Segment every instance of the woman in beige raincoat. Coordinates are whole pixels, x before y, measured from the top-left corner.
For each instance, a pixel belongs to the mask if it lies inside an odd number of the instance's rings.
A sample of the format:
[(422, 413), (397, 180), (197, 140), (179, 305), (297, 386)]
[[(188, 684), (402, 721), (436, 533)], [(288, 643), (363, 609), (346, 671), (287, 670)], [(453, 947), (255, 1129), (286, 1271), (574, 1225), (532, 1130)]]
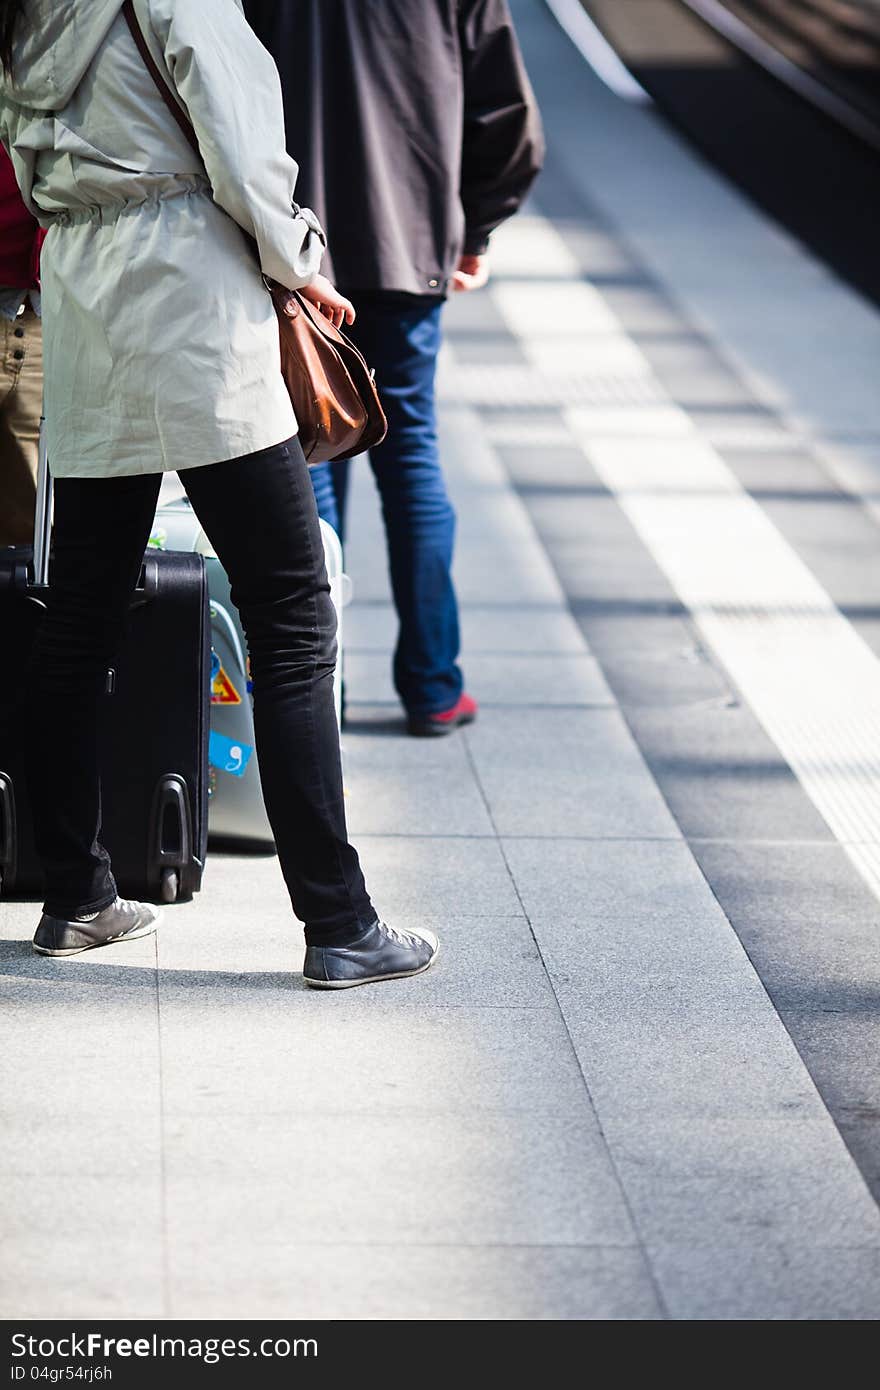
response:
[[(198, 517), (229, 574), (248, 637), (253, 673), (257, 739), (265, 800), (294, 910), (306, 926), (305, 979), (316, 986), (343, 987), (425, 970), (436, 954), (435, 938), (395, 931), (378, 920), (346, 832), (332, 684), (335, 656), (334, 622), (313, 495), (280, 368), (277, 323), (261, 274), (310, 296), (338, 324), (354, 310), (318, 273), (324, 238), (315, 216), (293, 203), (297, 166), (286, 154), (280, 89), (275, 65), (247, 25), (237, 0), (136, 0), (135, 17), (151, 51), (196, 130), (202, 159), (197, 159), (159, 93), (129, 30), (121, 0), (0, 0), (0, 131), (27, 203), (48, 231), (42, 259), (47, 435), (56, 491), (52, 599), (34, 655), (28, 702), (29, 779), (36, 837), (49, 891), (33, 944), (41, 953), (64, 955), (155, 930), (157, 909), (120, 899), (101, 844), (97, 725), (100, 694), (141, 566), (164, 470), (178, 470)], [(258, 243), (258, 267), (241, 229)]]

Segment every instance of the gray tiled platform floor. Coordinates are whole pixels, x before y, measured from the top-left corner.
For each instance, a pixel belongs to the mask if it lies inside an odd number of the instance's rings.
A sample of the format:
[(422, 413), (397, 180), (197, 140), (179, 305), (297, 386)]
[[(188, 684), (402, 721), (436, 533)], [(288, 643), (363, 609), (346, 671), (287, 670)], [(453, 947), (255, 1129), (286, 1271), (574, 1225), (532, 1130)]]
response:
[[(360, 469), (355, 490), (361, 528), (348, 560), (360, 596), (346, 616), (352, 727), (345, 740), (350, 819), (381, 909), (402, 925), (428, 923), (443, 934), (442, 960), (428, 977), (329, 999), (301, 987), (299, 931), (290, 919), (274, 858), (215, 856), (200, 898), (171, 912), (160, 938), (57, 964), (34, 958), (27, 943), (34, 911), (24, 904), (4, 908), (0, 1201), (5, 1249), (0, 1288), (4, 1316), (274, 1316), (450, 1318), (870, 1317), (880, 1276), (880, 1221), (861, 1179), (751, 966), (672, 820), (561, 597), (538, 540), (471, 410), (447, 411), (445, 445), (465, 516), (462, 544), (469, 667), (487, 701), (482, 721), (465, 736), (426, 745), (404, 739), (386, 672), (391, 625), (370, 478)], [(75, 1173), (73, 1200), (49, 1203), (39, 1176)], [(488, 553), (494, 588), (478, 583)]]

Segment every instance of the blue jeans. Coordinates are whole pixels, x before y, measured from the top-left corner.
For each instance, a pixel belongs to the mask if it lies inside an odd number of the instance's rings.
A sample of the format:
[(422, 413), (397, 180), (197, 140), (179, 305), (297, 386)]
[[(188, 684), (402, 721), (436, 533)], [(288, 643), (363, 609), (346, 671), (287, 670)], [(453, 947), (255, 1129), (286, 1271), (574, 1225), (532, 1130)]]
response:
[[(393, 663), (394, 684), (407, 711), (414, 715), (432, 714), (453, 707), (462, 692), (463, 678), (457, 663), (460, 646), (458, 608), (451, 573), (455, 518), (441, 469), (436, 431), (435, 370), (441, 339), (442, 300), (411, 300), (407, 303), (392, 295), (361, 295), (351, 292), (359, 313), (351, 334), (375, 373), (390, 428), (383, 444), (371, 452), (370, 461), (380, 494), (387, 541), (392, 590), (400, 627)], [(349, 462), (317, 466), (310, 471), (320, 514), (344, 538)]]

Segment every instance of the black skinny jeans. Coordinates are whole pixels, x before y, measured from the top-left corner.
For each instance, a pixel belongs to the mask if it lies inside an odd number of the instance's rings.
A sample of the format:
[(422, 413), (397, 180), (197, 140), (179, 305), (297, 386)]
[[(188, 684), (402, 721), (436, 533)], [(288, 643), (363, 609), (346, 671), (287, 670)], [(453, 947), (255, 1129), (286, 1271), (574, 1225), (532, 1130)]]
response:
[[(376, 920), (354, 848), (347, 842), (338, 735), (333, 699), (336, 625), (312, 487), (301, 448), (295, 439), (244, 458), (183, 471), (180, 476), (197, 515), (230, 578), (233, 599), (241, 614), (251, 658), (256, 738), (265, 803), (295, 914), (305, 923), (307, 941), (316, 944), (347, 940)], [(37, 846), (47, 879), (46, 911), (65, 918), (104, 908), (117, 896), (109, 860), (100, 843), (99, 713), (107, 668), (112, 664), (153, 521), (162, 474), (130, 477), (56, 480), (52, 597), (31, 667), (27, 725), (29, 781)]]

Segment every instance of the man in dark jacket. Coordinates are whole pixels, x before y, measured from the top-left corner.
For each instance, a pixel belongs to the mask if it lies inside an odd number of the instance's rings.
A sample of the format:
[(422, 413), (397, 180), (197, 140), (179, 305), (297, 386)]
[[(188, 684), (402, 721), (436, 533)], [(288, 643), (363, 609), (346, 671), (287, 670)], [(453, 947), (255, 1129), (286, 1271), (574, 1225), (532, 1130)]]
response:
[[(392, 585), (400, 627), (394, 662), (394, 680), (414, 735), (441, 735), (475, 718), (476, 704), (464, 691), (460, 667), (458, 609), (450, 572), (455, 519), (442, 475), (437, 447), (434, 378), (446, 293), (480, 287), (488, 277), (487, 254), (491, 232), (516, 211), (540, 168), (543, 150), (540, 122), (505, 0), (244, 0), (247, 17), (278, 63), (284, 94), (289, 150), (300, 165), (298, 196), (320, 216), (328, 235), (332, 265), (324, 269), (354, 301), (359, 315), (352, 333), (375, 372), (389, 421), (388, 438), (371, 456), (386, 526)], [(321, 515), (342, 532), (348, 465), (312, 470)]]

